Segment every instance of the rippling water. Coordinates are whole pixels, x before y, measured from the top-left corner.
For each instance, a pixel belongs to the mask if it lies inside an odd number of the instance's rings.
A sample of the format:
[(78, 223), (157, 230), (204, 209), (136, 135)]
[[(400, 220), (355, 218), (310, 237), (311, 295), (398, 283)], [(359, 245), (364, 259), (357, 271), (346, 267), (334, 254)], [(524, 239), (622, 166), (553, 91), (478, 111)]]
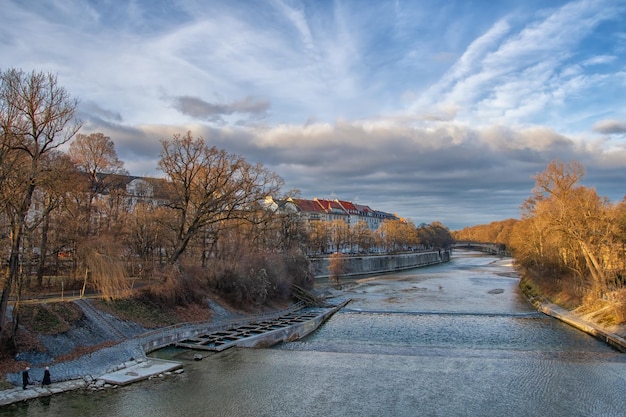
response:
[[(268, 349), (233, 349), (210, 355), (200, 362), (185, 362), (185, 373), (164, 380), (148, 381), (102, 393), (74, 393), (41, 400), (3, 410), (0, 415), (40, 416), (45, 415), (83, 416), (88, 415), (115, 416), (533, 416), (625, 416), (626, 357), (600, 342), (555, 320), (535, 312), (517, 292), (518, 281), (508, 263), (495, 258), (457, 252), (453, 261), (448, 264), (414, 270), (398, 274), (361, 280), (347, 292), (352, 302), (306, 339)], [(175, 348), (158, 353), (163, 357), (181, 357)]]

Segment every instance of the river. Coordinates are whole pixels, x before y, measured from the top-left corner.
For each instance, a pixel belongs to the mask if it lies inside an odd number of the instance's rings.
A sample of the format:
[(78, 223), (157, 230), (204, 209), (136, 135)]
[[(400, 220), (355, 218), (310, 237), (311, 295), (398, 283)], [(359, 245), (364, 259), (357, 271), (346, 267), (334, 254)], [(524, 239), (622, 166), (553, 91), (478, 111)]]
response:
[(456, 251), (450, 263), (360, 280), (345, 292), (353, 301), (307, 338), (268, 349), (234, 349), (207, 355), (203, 361), (184, 360), (190, 354), (171, 348), (158, 352), (156, 356), (183, 360), (185, 372), (168, 378), (151, 380), (103, 392), (72, 392), (1, 409), (0, 416), (205, 416), (540, 416), (626, 416), (626, 356), (601, 342), (556, 320), (536, 312), (519, 294), (518, 281), (509, 260), (470, 252)]

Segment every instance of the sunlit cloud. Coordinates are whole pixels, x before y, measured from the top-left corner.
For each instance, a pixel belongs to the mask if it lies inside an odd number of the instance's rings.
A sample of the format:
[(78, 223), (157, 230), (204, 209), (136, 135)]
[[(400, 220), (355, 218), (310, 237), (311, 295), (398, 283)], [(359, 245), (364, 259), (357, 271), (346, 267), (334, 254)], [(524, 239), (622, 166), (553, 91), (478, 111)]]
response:
[(417, 223), (439, 220), (454, 227), (519, 216), (519, 204), (530, 194), (534, 176), (552, 160), (580, 160), (588, 170), (585, 182), (616, 202), (624, 196), (623, 177), (626, 167), (626, 111), (622, 102), (626, 92), (626, 36), (621, 23), (626, 20), (626, 2), (619, 0), (532, 0), (517, 3), (497, 2), (472, 4), (455, 0), (445, 6), (428, 2), (362, 1), (308, 2), (296, 0), (191, 1), (155, 3), (147, 0), (108, 2), (7, 1), (3, 2), (0, 42), (3, 69), (13, 67), (54, 72), (68, 92), (79, 99), (83, 133), (101, 132), (112, 138), (126, 169), (135, 175), (157, 175), (161, 142), (188, 131), (206, 142), (266, 166), (284, 178), (288, 188), (300, 189), (303, 197), (330, 197), (353, 199), (412, 219)]

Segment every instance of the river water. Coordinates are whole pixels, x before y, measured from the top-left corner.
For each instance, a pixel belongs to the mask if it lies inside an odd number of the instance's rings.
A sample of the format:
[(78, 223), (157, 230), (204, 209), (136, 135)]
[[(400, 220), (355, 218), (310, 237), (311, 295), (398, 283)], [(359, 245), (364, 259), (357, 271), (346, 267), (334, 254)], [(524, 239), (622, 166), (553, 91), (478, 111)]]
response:
[(300, 341), (283, 344), (270, 349), (234, 349), (207, 355), (203, 361), (189, 361), (190, 353), (170, 348), (157, 353), (160, 357), (184, 360), (185, 373), (160, 380), (151, 380), (104, 392), (77, 392), (59, 395), (0, 410), (0, 416), (225, 416), (602, 416), (626, 416), (626, 356), (585, 334), (535, 311), (518, 293), (518, 280), (508, 260), (458, 250), (450, 263), (360, 280), (345, 293), (352, 301), (313, 334)]

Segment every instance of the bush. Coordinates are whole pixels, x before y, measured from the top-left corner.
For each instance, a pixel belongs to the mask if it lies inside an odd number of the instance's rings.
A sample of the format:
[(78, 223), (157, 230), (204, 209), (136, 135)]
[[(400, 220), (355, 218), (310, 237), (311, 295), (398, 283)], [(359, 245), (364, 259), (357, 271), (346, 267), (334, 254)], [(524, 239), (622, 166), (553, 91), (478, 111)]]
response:
[(258, 307), (273, 301), (282, 301), (289, 300), (292, 295), (291, 283), (309, 289), (313, 287), (313, 280), (309, 270), (309, 261), (303, 254), (296, 252), (284, 254), (261, 252), (248, 252), (237, 259), (225, 260), (214, 260), (208, 269), (211, 271), (208, 280), (216, 292), (230, 302), (237, 305)]
[(144, 302), (157, 304), (161, 306), (167, 307), (186, 306), (194, 304), (204, 304), (207, 294), (206, 288), (202, 279), (198, 272), (193, 270), (181, 271), (174, 267), (170, 267), (162, 273), (162, 278), (156, 283), (149, 284), (138, 290), (138, 298)]
[(285, 268), (287, 279), (289, 279), (296, 285), (304, 289), (309, 290), (314, 287), (314, 277), (311, 271), (311, 265), (309, 260), (303, 252), (298, 250), (287, 253), (282, 257), (285, 263)]
[(341, 253), (337, 252), (330, 256), (329, 261), (329, 280), (334, 282), (339, 283), (341, 276), (345, 274), (346, 265), (345, 264), (345, 255)]

